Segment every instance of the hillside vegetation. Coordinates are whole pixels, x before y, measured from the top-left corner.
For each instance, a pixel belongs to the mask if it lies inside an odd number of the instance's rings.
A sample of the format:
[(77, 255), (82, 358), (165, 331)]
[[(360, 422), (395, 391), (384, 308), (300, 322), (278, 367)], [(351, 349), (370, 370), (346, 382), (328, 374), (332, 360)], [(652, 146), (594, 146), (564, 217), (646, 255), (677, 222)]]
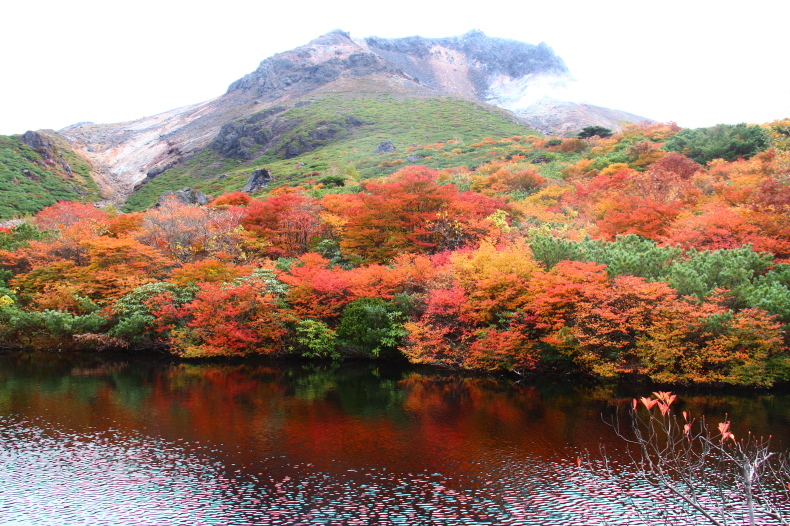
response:
[[(228, 132), (199, 154), (148, 183), (129, 198), (126, 205), (128, 211), (142, 210), (153, 204), (164, 191), (188, 187), (213, 195), (242, 190), (253, 169), (266, 167), (275, 178), (274, 186), (296, 184), (319, 177), (339, 175), (362, 179), (387, 175), (406, 165), (423, 165), (435, 168), (463, 165), (476, 166), (489, 159), (479, 158), (480, 152), (470, 146), (485, 136), (498, 137), (535, 133), (502, 110), (455, 98), (434, 98), (380, 94), (363, 95), (330, 93), (297, 103), (290, 108), (268, 109), (228, 126), (238, 139)], [(383, 154), (375, 154), (378, 144), (390, 140), (396, 150)], [(440, 148), (431, 147), (435, 143), (442, 143)]]
[(96, 200), (99, 195), (99, 190), (92, 178), (90, 166), (69, 148), (66, 143), (54, 137), (35, 134), (42, 142), (39, 147), (33, 148), (24, 143), (19, 136), (0, 136), (0, 220), (37, 212), (46, 207), (60, 200)]
[[(364, 112), (382, 103), (376, 98), (349, 103), (356, 119), (347, 136), (286, 160), (282, 149), (236, 162), (238, 174), (220, 166), (217, 152), (205, 170), (224, 169), (225, 179), (204, 179), (217, 186), (255, 166), (267, 166), (280, 178), (260, 195), (226, 192), (204, 207), (166, 201), (157, 208), (123, 214), (100, 211), (90, 205), (62, 202), (42, 210), (31, 224), (0, 232), (0, 339), (11, 348), (102, 350), (159, 348), (185, 358), (260, 354), (314, 357), (401, 357), (415, 363), (524, 374), (574, 371), (601, 378), (634, 377), (658, 382), (769, 386), (790, 380), (790, 119), (761, 126), (728, 126), (686, 131), (673, 124), (631, 125), (619, 133), (560, 139), (513, 132), (506, 121), (490, 121), (491, 136), (470, 138), (463, 122), (484, 117), (458, 101), (454, 124), (402, 126), (397, 136)], [(339, 109), (318, 117), (319, 101), (313, 105), (277, 113), (300, 123), (279, 139), (281, 147), (322, 122), (347, 122)], [(428, 100), (395, 101), (422, 112), (447, 107)], [(396, 143), (395, 155), (369, 153), (387, 138)], [(718, 159), (696, 157), (698, 152), (720, 151)], [(407, 154), (421, 155), (420, 164), (407, 164)], [(192, 186), (196, 175), (181, 173)]]

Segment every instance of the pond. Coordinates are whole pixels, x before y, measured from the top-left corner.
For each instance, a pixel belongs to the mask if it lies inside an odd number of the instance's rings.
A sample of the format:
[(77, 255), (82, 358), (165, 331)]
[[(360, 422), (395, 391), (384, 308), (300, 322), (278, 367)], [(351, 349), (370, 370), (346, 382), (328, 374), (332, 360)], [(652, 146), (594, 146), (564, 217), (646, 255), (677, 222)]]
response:
[[(585, 448), (596, 454), (601, 443), (615, 453), (622, 445), (605, 420), (627, 407), (633, 396), (649, 394), (636, 387), (585, 385), (566, 379), (527, 381), (476, 377), (435, 370), (366, 363), (173, 363), (158, 359), (11, 353), (0, 356), (0, 524), (62, 525), (267, 525), (470, 524), (511, 525), (636, 524), (634, 512), (620, 493), (606, 483), (591, 483), (574, 461)], [(781, 448), (790, 440), (790, 400), (786, 393), (678, 392), (683, 409), (717, 418), (729, 413), (736, 433), (747, 429), (759, 434), (773, 434)]]

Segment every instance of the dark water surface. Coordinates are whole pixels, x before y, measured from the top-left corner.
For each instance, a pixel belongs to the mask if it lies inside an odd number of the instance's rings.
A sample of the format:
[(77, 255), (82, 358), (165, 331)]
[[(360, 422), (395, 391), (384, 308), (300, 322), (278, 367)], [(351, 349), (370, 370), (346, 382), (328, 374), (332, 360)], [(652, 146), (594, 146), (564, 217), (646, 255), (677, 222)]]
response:
[[(501, 524), (505, 525), (638, 524), (628, 502), (604, 481), (592, 481), (575, 467), (575, 458), (582, 449), (597, 451), (601, 442), (615, 452), (620, 442), (602, 420), (637, 395), (649, 394), (634, 389), (572, 385), (572, 381), (514, 382), (371, 364), (183, 364), (51, 354), (0, 354), (0, 524), (61, 525), (182, 525)], [(782, 445), (790, 442), (790, 398), (786, 393), (704, 394), (678, 392), (685, 409), (714, 418), (729, 413), (736, 434), (748, 429), (758, 434), (773, 434)]]

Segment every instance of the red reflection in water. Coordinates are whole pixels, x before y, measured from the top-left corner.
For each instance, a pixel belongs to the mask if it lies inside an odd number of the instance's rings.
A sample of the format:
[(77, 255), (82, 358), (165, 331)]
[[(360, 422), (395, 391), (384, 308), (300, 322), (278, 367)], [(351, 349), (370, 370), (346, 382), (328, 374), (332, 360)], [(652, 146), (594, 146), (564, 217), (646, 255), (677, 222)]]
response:
[[(600, 415), (618, 405), (625, 409), (631, 397), (617, 396), (611, 388), (571, 388), (560, 385), (524, 385), (484, 379), (395, 372), (382, 380), (381, 371), (372, 366), (329, 367), (325, 366), (196, 364), (165, 365), (147, 362), (72, 364), (67, 357), (27, 359), (7, 355), (0, 365), (5, 381), (0, 389), (1, 412), (44, 420), (77, 431), (86, 429), (139, 432), (172, 441), (183, 440), (210, 446), (224, 464), (253, 467), (264, 459), (284, 455), (290, 464), (312, 463), (322, 470), (385, 469), (403, 473), (438, 472), (448, 477), (486, 473), (494, 452), (506, 451), (514, 459), (532, 459), (573, 463), (579, 449), (597, 451), (599, 442), (613, 442), (612, 430)], [(737, 397), (720, 395), (716, 397), (684, 396), (680, 393), (682, 408), (696, 414), (713, 414), (726, 407), (735, 426), (763, 433), (770, 422), (775, 436), (787, 436), (787, 406), (776, 395)]]

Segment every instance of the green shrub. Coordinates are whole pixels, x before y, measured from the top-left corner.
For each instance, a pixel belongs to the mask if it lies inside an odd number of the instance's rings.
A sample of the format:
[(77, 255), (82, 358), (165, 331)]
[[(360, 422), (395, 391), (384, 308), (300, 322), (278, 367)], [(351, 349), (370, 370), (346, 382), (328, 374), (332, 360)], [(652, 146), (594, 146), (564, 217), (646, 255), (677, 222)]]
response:
[(302, 356), (309, 357), (317, 357), (339, 359), (340, 355), (337, 349), (337, 339), (335, 331), (331, 330), (326, 324), (320, 321), (311, 319), (305, 319), (297, 321), (295, 329), (296, 335), (295, 340), (298, 345), (297, 350)]
[(345, 186), (345, 181), (344, 177), (337, 175), (331, 175), (323, 178), (318, 181), (325, 187), (341, 187)]
[(790, 314), (782, 315), (785, 305), (790, 305), (790, 295), (786, 296), (784, 291), (790, 290), (790, 265), (779, 265), (775, 271), (765, 273), (774, 260), (771, 254), (754, 252), (749, 246), (711, 251), (699, 251), (693, 248), (683, 251), (676, 247), (660, 247), (653, 241), (632, 234), (625, 236), (618, 236), (615, 242), (587, 239), (578, 242), (547, 236), (535, 236), (530, 243), (534, 258), (549, 270), (561, 260), (592, 262), (606, 265), (610, 276), (631, 275), (654, 281), (668, 282), (681, 296), (691, 296), (701, 300), (720, 288), (729, 289), (732, 299), (731, 308), (759, 307), (790, 321)]
[[(10, 296), (1, 296), (0, 301), (0, 346), (8, 348), (46, 350), (70, 350), (86, 348), (105, 347), (113, 340), (102, 336), (110, 323), (107, 319), (94, 312), (83, 315), (76, 315), (66, 312), (50, 310), (27, 312), (18, 307)], [(75, 337), (84, 335), (95, 336), (95, 339), (81, 340)]]
[(378, 357), (387, 352), (394, 352), (400, 343), (402, 337), (407, 334), (403, 326), (403, 313), (394, 302), (384, 300), (380, 298), (361, 298), (351, 302), (344, 308), (337, 331), (337, 335), (341, 346), (350, 354), (359, 354)]
[(667, 269), (664, 277), (681, 296), (693, 296), (701, 300), (718, 288), (728, 288), (735, 297), (736, 306), (743, 301), (741, 297), (750, 287), (753, 280), (764, 273), (772, 262), (772, 255), (765, 253), (756, 253), (746, 246), (738, 249), (725, 249), (713, 251), (698, 251), (692, 248), (685, 253), (685, 257), (675, 259)]
[(539, 235), (532, 238), (530, 245), (534, 259), (544, 266), (548, 271), (558, 263), (564, 260), (579, 261), (585, 261), (585, 257), (583, 251), (578, 242), (550, 236)]
[(579, 133), (578, 131), (577, 137), (582, 138), (587, 138), (591, 137), (596, 136), (603, 138), (610, 137), (613, 133), (611, 129), (601, 126), (588, 126), (583, 128)]
[(680, 249), (672, 247), (659, 247), (654, 241), (631, 234), (624, 236), (618, 236), (615, 242), (609, 242), (587, 238), (579, 242), (546, 236), (534, 236), (530, 245), (535, 259), (549, 270), (560, 261), (565, 260), (592, 262), (607, 265), (607, 270), (612, 277), (619, 275), (631, 275), (653, 280), (662, 280), (670, 263), (682, 253)]
[(28, 241), (45, 239), (51, 236), (52, 232), (39, 230), (36, 226), (29, 223), (22, 223), (6, 231), (0, 231), (0, 250), (13, 250), (28, 246)]
[(125, 341), (139, 347), (153, 346), (157, 340), (157, 334), (153, 327), (155, 319), (147, 303), (152, 297), (162, 294), (171, 294), (172, 305), (179, 306), (192, 300), (197, 290), (196, 286), (192, 285), (184, 287), (172, 283), (159, 281), (140, 286), (116, 301), (113, 306), (115, 325), (108, 331), (108, 335)]
[(742, 158), (748, 158), (768, 148), (770, 141), (762, 127), (755, 125), (747, 125), (742, 123), (735, 125), (719, 124), (710, 128), (683, 129), (667, 141), (663, 146), (665, 150), (679, 152), (703, 165), (712, 160), (720, 158), (729, 161), (733, 161)]

